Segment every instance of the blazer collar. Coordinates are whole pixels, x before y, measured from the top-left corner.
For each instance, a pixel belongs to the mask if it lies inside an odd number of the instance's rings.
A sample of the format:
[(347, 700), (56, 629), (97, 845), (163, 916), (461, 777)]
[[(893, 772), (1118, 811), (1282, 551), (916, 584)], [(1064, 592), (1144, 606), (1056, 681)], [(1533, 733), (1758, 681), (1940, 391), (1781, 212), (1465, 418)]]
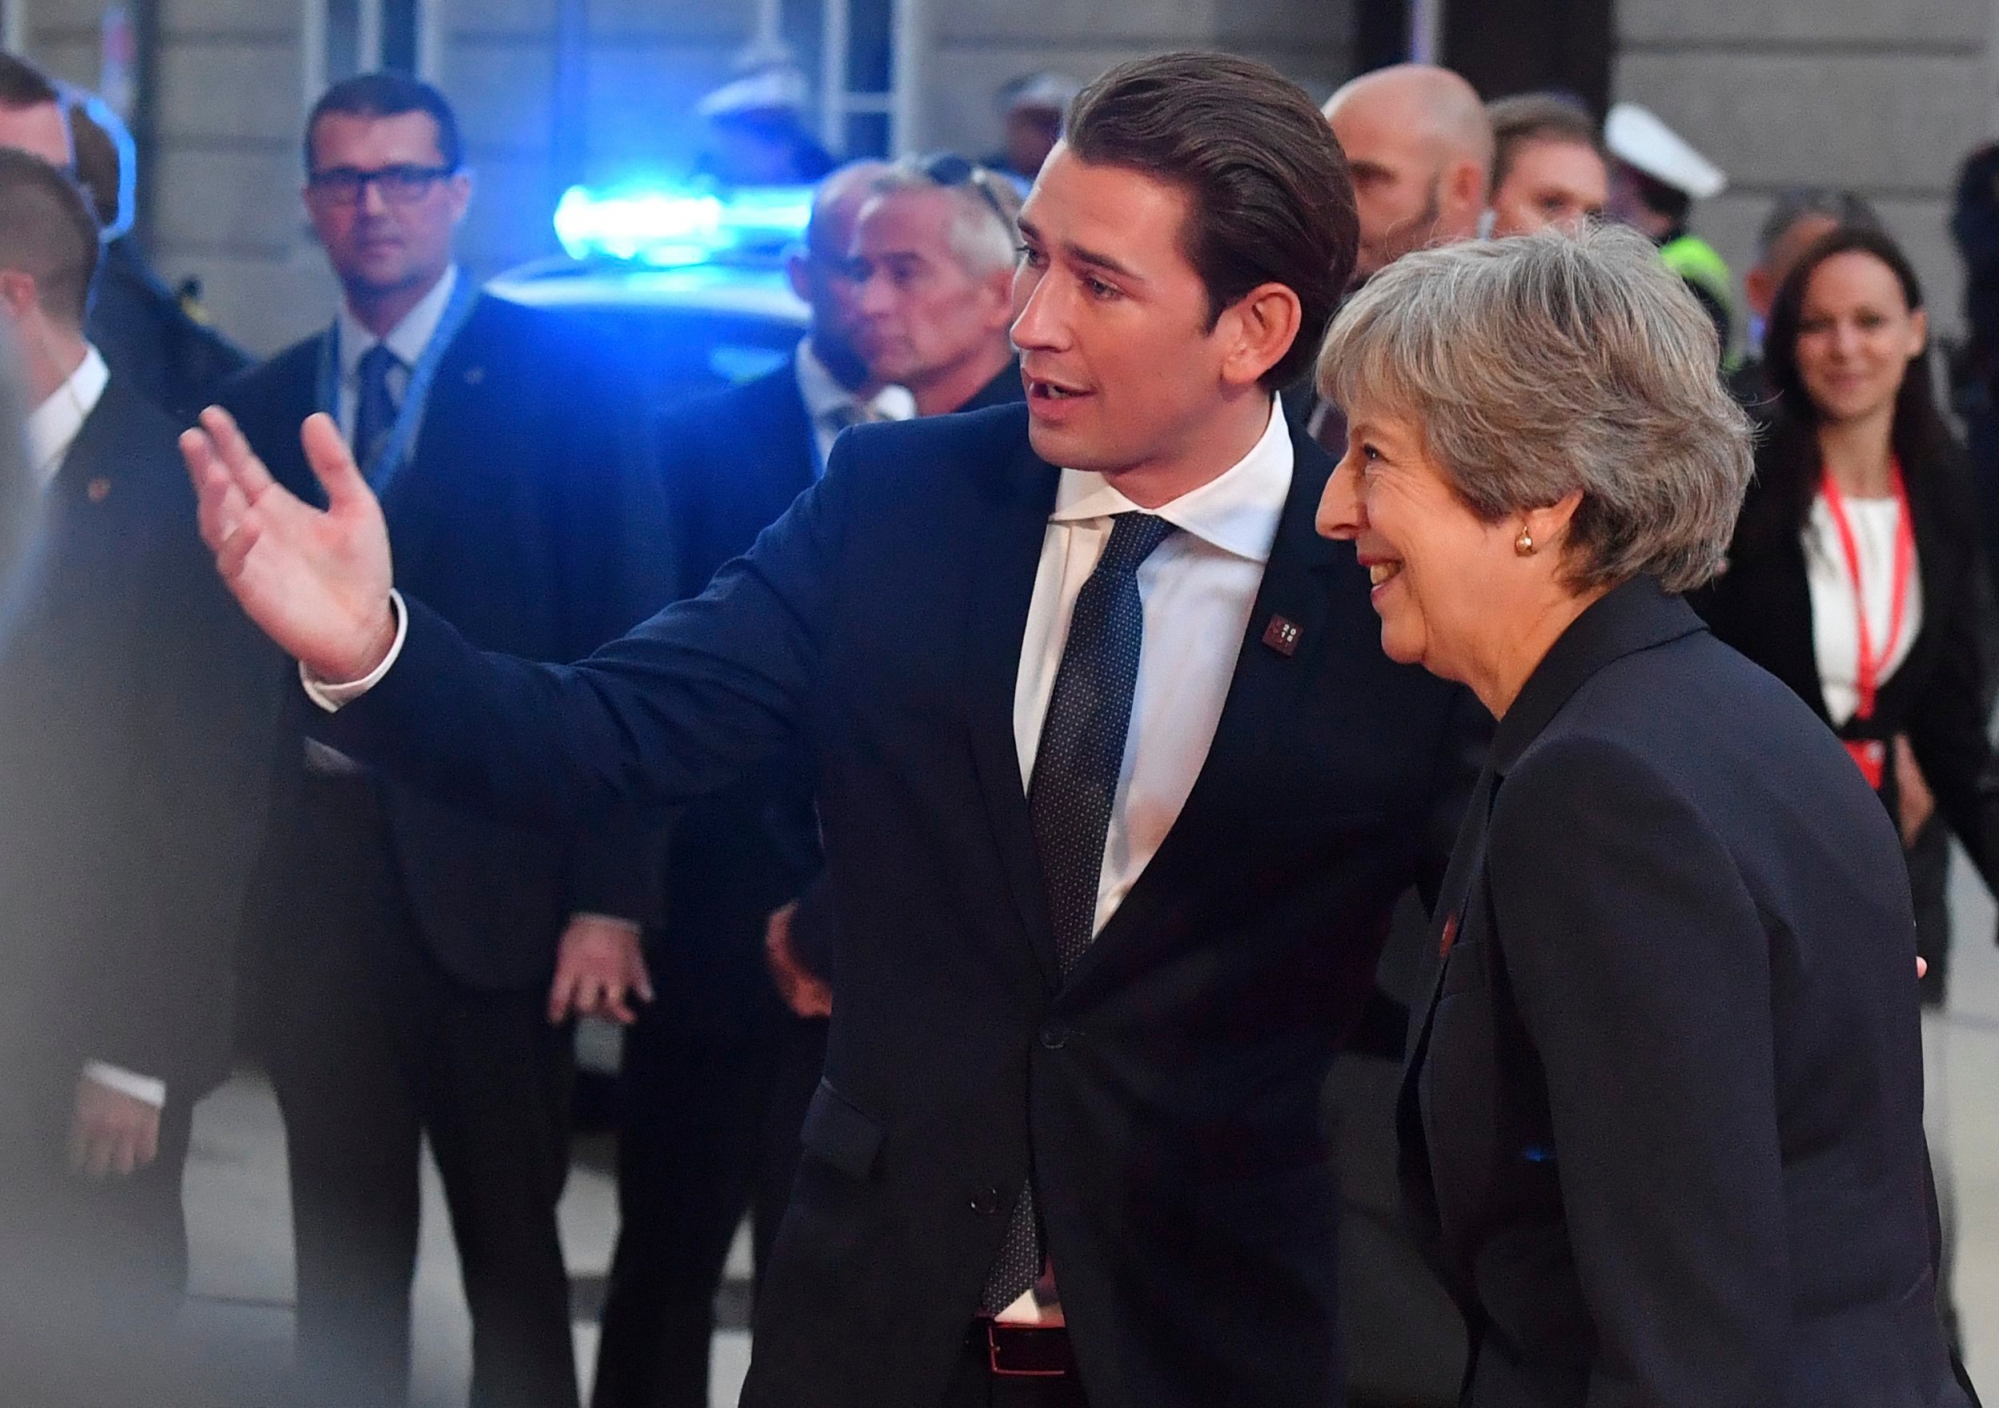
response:
[(1490, 755), (1493, 772), (1504, 776), (1580, 687), (1596, 672), (1618, 658), (1706, 629), (1704, 622), (1680, 595), (1666, 593), (1655, 578), (1643, 575), (1620, 584), (1586, 609), (1552, 646), (1496, 728)]

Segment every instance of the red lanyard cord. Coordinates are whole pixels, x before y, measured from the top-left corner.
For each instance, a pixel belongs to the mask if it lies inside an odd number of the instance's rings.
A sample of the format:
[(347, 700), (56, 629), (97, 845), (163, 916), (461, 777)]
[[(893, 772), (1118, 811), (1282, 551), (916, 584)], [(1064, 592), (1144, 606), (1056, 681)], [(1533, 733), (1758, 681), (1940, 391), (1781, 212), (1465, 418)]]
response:
[(1905, 480), (1898, 461), (1891, 460), (1890, 472), (1898, 513), (1893, 557), (1890, 629), (1878, 655), (1873, 650), (1872, 635), (1867, 616), (1860, 555), (1843, 496), (1830, 472), (1822, 474), (1822, 492), (1833, 518), (1854, 592), (1857, 633), (1856, 691), (1859, 698), (1854, 716), (1863, 721), (1870, 719), (1875, 710), (1880, 680), (1905, 630), (1910, 582), (1914, 572), (1915, 543)]

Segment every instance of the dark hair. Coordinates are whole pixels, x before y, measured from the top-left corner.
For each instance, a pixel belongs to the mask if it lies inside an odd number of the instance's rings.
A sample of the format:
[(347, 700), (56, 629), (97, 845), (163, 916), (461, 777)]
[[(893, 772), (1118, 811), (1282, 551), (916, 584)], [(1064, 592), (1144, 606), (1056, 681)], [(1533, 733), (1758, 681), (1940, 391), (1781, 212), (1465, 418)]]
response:
[(1864, 197), (1853, 191), (1824, 187), (1792, 187), (1780, 192), (1758, 232), (1757, 245), (1759, 259), (1767, 259), (1778, 243), (1800, 222), (1812, 216), (1828, 217), (1843, 227), (1878, 231), (1884, 228), (1874, 209)]
[(35, 155), (12, 149), (0, 149), (0, 266), (33, 276), (43, 310), (81, 326), (86, 315), (89, 291), (99, 257), (98, 228), (81, 188), (65, 173)]
[(1494, 143), (1490, 188), (1495, 191), (1503, 183), (1520, 148), (1534, 142), (1554, 142), (1584, 146), (1603, 156), (1603, 148), (1596, 122), (1579, 100), (1558, 93), (1536, 92), (1515, 95), (1488, 103), (1486, 111), (1492, 126)]
[(77, 178), (87, 192), (100, 227), (109, 230), (120, 225), (128, 212), (123, 208), (122, 193), (125, 188), (122, 177), (120, 152), (116, 139), (101, 126), (82, 103), (73, 103), (68, 111)]
[(444, 167), (455, 172), (463, 163), (462, 142), (454, 112), (445, 97), (431, 84), (404, 73), (385, 71), (354, 76), (333, 84), (313, 105), (305, 127), (303, 151), (306, 170), (312, 172), (314, 164), (313, 137), (321, 118), (334, 113), (371, 118), (392, 117), (414, 112), (427, 113), (435, 122), (438, 148)]
[(42, 71), (22, 58), (10, 53), (0, 52), (0, 108), (13, 110), (60, 102), (56, 87)]
[[(1831, 231), (1810, 246), (1775, 294), (1765, 340), (1765, 366), (1770, 386), (1779, 393), (1779, 411), (1759, 460), (1759, 496), (1766, 504), (1764, 530), (1795, 533), (1807, 519), (1822, 476), (1822, 455), (1818, 440), (1818, 412), (1803, 383), (1796, 355), (1806, 288), (1814, 272), (1829, 259), (1845, 253), (1861, 253), (1877, 259), (1893, 273), (1911, 312), (1925, 306), (1914, 266), (1891, 237), (1877, 229), (1847, 227)], [(1959, 449), (1936, 405), (1926, 348), (1908, 363), (1896, 398), (1891, 442), (1912, 497), (1921, 498), (1949, 492), (1961, 473)], [(1952, 531), (1975, 532), (1967, 516), (1949, 512), (1939, 517)]]
[(1289, 385), (1308, 370), (1353, 268), (1358, 244), (1358, 219), (1346, 160), (1324, 117), (1303, 90), (1264, 64), (1228, 55), (1184, 51), (1133, 61), (1112, 69), (1081, 91), (1065, 121), (1067, 146), (1084, 162), (1128, 168), (1180, 188), (1189, 196), (1189, 215), (1181, 234), (1181, 246), (1208, 291), (1211, 328), (1223, 311), (1259, 285), (1276, 282), (1294, 290), (1302, 306), (1302, 323), (1293, 344), (1262, 381), (1272, 389)]

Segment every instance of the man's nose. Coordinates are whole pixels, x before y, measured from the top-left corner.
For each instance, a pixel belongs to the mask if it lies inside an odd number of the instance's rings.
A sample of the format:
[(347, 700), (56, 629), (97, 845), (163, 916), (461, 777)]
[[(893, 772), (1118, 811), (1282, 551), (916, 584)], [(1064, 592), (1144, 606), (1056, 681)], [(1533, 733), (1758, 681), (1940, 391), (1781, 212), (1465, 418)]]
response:
[(1057, 297), (1048, 278), (1042, 276), (1025, 288), (1016, 286), (1016, 313), (1010, 332), (1011, 339), (1017, 349), (1055, 350), (1066, 344)]
[(1325, 538), (1336, 540), (1352, 540), (1365, 526), (1365, 512), (1358, 492), (1359, 475), (1350, 452), (1335, 468), (1322, 495), (1315, 522), (1316, 531)]
[(387, 199), (379, 181), (370, 180), (362, 182), (358, 197), (358, 203), (363, 213), (373, 217), (379, 217), (387, 214), (389, 208)]

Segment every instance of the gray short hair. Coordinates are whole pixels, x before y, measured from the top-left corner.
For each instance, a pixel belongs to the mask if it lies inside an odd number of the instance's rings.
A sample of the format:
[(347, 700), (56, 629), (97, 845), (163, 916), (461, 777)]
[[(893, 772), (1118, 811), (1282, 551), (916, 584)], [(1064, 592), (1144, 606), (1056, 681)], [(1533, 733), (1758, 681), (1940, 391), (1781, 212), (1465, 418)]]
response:
[(1721, 385), (1714, 323), (1647, 240), (1626, 228), (1593, 226), (1572, 235), (1558, 231), (1424, 250), (1406, 256), (1370, 280), (1337, 316), (1320, 354), (1317, 379), (1322, 395), (1353, 412), (1373, 407), (1412, 416), (1463, 502), (1487, 521), (1582, 493), (1563, 545), (1564, 568), (1571, 585), (1585, 589), (1652, 574), (1670, 591), (1687, 591), (1713, 578), (1722, 563), (1753, 467), (1750, 421)]
[(874, 191), (884, 196), (903, 191), (944, 191), (955, 209), (947, 239), (964, 272), (974, 279), (981, 279), (1017, 263), (1019, 239), (1017, 221), (1022, 201), (1015, 186), (1003, 176), (975, 163), (961, 163), (969, 174), (965, 180), (948, 183), (931, 174), (929, 167), (957, 161), (950, 157), (928, 163), (910, 158), (891, 165), (873, 184)]

